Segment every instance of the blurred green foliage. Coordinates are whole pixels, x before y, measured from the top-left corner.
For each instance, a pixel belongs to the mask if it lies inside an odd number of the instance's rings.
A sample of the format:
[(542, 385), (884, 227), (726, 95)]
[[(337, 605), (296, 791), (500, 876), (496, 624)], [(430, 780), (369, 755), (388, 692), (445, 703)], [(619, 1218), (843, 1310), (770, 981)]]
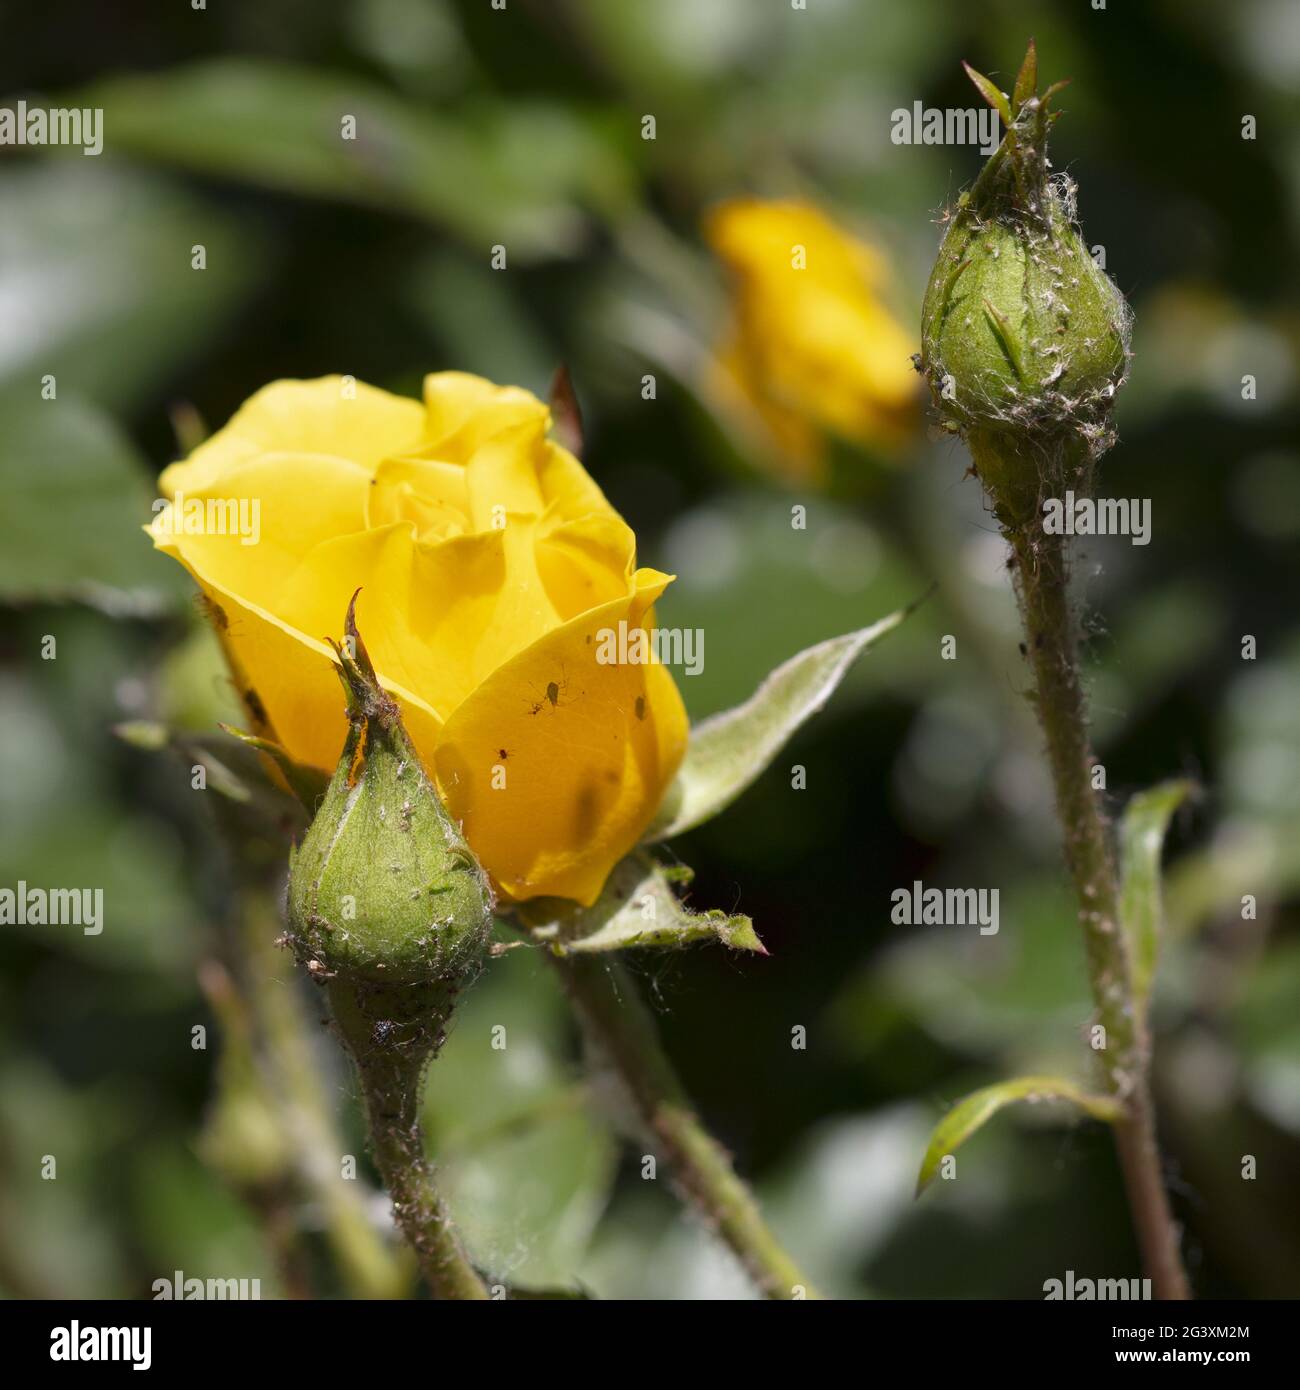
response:
[[(0, 1290), (141, 1297), (164, 1274), (262, 1278), (264, 1293), (344, 1291), (319, 1193), (300, 1172), (270, 1203), (251, 1200), (202, 1136), (220, 1075), (260, 1088), (256, 1069), (217, 1066), (222, 1034), (196, 979), (201, 960), (239, 961), (240, 866), (252, 857), (272, 879), (284, 848), (272, 825), (250, 833), (239, 857), (222, 850), (212, 792), (192, 790), (189, 759), (148, 754), (113, 737), (120, 722), (162, 719), (204, 735), (232, 704), (213, 643), (179, 573), (142, 538), (157, 470), (181, 452), (175, 428), (215, 427), (265, 381), (337, 371), (413, 394), (424, 371), (459, 367), (543, 391), (556, 362), (569, 362), (586, 417), (589, 468), (638, 532), (643, 561), (677, 572), (662, 620), (706, 631), (705, 673), (679, 680), (693, 718), (741, 701), (770, 667), (812, 642), (871, 622), (937, 584), (937, 594), (863, 664), (788, 752), (809, 783), (793, 793), (784, 759), (725, 816), (672, 845), (696, 871), (692, 903), (752, 915), (770, 960), (707, 948), (635, 962), (688, 1087), (816, 1281), (836, 1294), (1035, 1296), (1066, 1269), (1117, 1277), (1137, 1270), (1119, 1179), (1100, 1126), (1009, 1111), (962, 1147), (960, 1181), (911, 1198), (924, 1140), (943, 1107), (970, 1089), (1022, 1071), (1084, 1075), (1087, 994), (997, 535), (958, 447), (922, 438), (900, 464), (844, 454), (831, 495), (786, 494), (707, 407), (696, 373), (721, 332), (722, 279), (699, 242), (699, 216), (714, 199), (743, 192), (813, 197), (868, 234), (894, 259), (893, 304), (912, 323), (939, 235), (932, 221), (979, 165), (976, 150), (891, 145), (894, 107), (971, 105), (960, 57), (1002, 80), (1033, 33), (1047, 77), (1073, 76), (1053, 153), (1080, 183), (1082, 224), (1136, 309), (1136, 356), (1102, 490), (1152, 498), (1153, 543), (1087, 546), (1096, 732), (1112, 799), (1180, 774), (1206, 792), (1173, 826), (1156, 1009), (1159, 1105), (1195, 1283), (1205, 1294), (1300, 1294), (1300, 1220), (1289, 1181), (1300, 1160), (1300, 548), (1297, 249), (1300, 232), (1300, 25), (1286, 0), (1131, 4), (822, 0), (803, 11), (740, 0), (519, 0), (501, 12), (471, 0), (345, 0), (121, 12), (56, 3), (5, 7), (0, 96), (104, 106), (105, 154), (0, 149), (0, 882), (103, 884), (107, 930), (4, 927), (0, 946)], [(729, 1257), (641, 1166), (606, 1077), (584, 1074), (573, 1026), (545, 963), (522, 949), (495, 961), (469, 996), (428, 1086), (427, 1122), (460, 1224), (491, 1270), (531, 1287), (582, 1285), (603, 1296), (710, 1297), (746, 1292)], [(1001, 887), (998, 937), (890, 925), (890, 892), (915, 880)], [(305, 993), (300, 1027), (346, 1151), (363, 1153), (350, 1084)], [(357, 116), (360, 139), (338, 141), (340, 113)], [(791, 504), (808, 506), (808, 531), (790, 529)]]

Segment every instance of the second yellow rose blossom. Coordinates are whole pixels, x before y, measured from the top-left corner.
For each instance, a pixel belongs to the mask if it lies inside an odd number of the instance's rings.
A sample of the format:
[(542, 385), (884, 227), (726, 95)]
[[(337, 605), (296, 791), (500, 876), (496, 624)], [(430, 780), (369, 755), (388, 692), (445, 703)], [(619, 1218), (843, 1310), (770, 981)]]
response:
[(707, 239), (732, 276), (734, 317), (731, 334), (716, 362), (719, 387), (763, 420), (785, 471), (795, 480), (818, 480), (823, 472), (827, 433), (886, 454), (904, 445), (919, 421), (919, 392), (911, 357), (918, 345), (883, 302), (888, 267), (882, 255), (807, 202), (746, 199), (727, 201), (712, 209), (704, 225)]
[[(273, 383), (254, 395), (218, 433), (160, 477), (165, 505), (149, 527), (156, 546), (184, 563), (201, 587), (256, 733), (280, 744), (297, 763), (324, 770), (334, 767), (348, 727), (330, 645), (358, 587), (357, 618), (382, 683), (399, 701), (412, 741), (476, 854), (500, 891), (516, 900), (552, 895), (591, 905), (614, 865), (636, 844), (659, 806), (684, 754), (688, 733), (685, 711), (671, 674), (659, 664), (601, 664), (601, 631), (651, 626), (653, 605), (673, 577), (636, 564), (635, 536), (574, 456), (549, 437), (550, 412), (533, 394), (450, 371), (425, 378), (423, 404), (339, 377)], [(242, 501), (258, 503), (258, 543), (186, 522), (193, 503)]]

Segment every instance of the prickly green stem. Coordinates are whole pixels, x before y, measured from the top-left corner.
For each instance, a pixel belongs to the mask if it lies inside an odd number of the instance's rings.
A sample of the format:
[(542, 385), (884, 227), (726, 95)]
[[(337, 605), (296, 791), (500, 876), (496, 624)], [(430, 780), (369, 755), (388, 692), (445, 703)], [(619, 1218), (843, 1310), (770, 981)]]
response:
[[(1094, 1001), (1105, 1036), (1100, 1054), (1110, 1093), (1124, 1107), (1114, 1133), (1146, 1268), (1159, 1298), (1188, 1297), (1177, 1236), (1162, 1180), (1148, 1085), (1149, 1043), (1119, 917), (1119, 890), (1109, 831), (1095, 792), (1064, 538), (1045, 529), (1043, 503), (1047, 498), (1088, 492), (1096, 461), (1112, 442), (1111, 411), (1127, 374), (1130, 315), (1121, 293), (1094, 262), (1076, 224), (1075, 189), (1067, 178), (1050, 176), (1048, 103), (1061, 84), (1037, 97), (1037, 53), (1031, 45), (1017, 79), (1005, 139), (949, 219), (923, 306), (921, 366), (945, 424), (967, 440), (978, 476), (1011, 549), (1036, 712), (1044, 736), (1068, 866), (1076, 893)], [(1008, 103), (992, 84), (968, 68), (976, 85), (1000, 111)]]
[(435, 1185), (425, 1153), (419, 1110), (425, 1067), (440, 1046), (454, 1000), (454, 990), (415, 987), (352, 985), (335, 979), (328, 987), (332, 1013), (340, 1036), (355, 1061), (366, 1111), (373, 1156), (393, 1203), (394, 1216), (416, 1254), (422, 1273), (435, 1299), (484, 1300), (490, 1295), (462, 1248)]
[(1013, 546), (1028, 660), (1034, 673), (1034, 706), (1045, 738), (1068, 866), (1075, 889), (1097, 1016), (1106, 1033), (1099, 1053), (1110, 1092), (1124, 1105), (1124, 1115), (1115, 1125), (1116, 1144), (1145, 1266), (1159, 1299), (1186, 1299), (1189, 1292), (1180, 1254), (1178, 1229), (1174, 1222), (1163, 1182), (1148, 1084), (1150, 1048), (1145, 1022), (1135, 997), (1132, 970), (1119, 920), (1119, 889), (1108, 828), (1092, 786), (1093, 755), (1088, 741), (1086, 706), (1079, 676), (1076, 635), (1068, 598), (1068, 580), (1064, 538), (1046, 534), (1039, 523), (1007, 532)]

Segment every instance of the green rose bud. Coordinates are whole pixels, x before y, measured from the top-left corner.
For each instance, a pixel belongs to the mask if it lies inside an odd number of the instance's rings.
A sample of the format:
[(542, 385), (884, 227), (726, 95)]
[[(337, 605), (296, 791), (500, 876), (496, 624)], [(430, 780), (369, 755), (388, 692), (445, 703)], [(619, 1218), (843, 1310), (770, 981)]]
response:
[(338, 766), (303, 842), (292, 857), (288, 900), (289, 942), (313, 978), (367, 991), (408, 987), (424, 992), (427, 1001), (448, 1007), (464, 978), (478, 968), (492, 925), (492, 896), (487, 879), (454, 821), (448, 816), (404, 729), (397, 705), (380, 687), (349, 608), (347, 631), (358, 655), (336, 646), (349, 704), (349, 731)]
[(426, 1066), (442, 1046), (457, 996), (480, 968), (494, 920), (490, 883), (427, 776), (402, 724), (398, 706), (383, 690), (355, 625), (355, 593), (346, 619), (347, 646), (334, 645), (348, 700), (349, 729), (339, 763), (304, 840), (290, 860), (287, 942), (313, 978), (326, 987), (336, 1032), (354, 1061), (367, 1113), (372, 1153), (392, 1199), (394, 1215), (414, 1249), (431, 1290), (441, 1297), (485, 1299), (485, 1287), (459, 1244), (430, 1177), (420, 1120), (420, 1100)]
[(1131, 315), (1121, 293), (1093, 259), (1077, 227), (1074, 185), (1067, 175), (1051, 175), (1047, 152), (1047, 134), (1056, 117), (1047, 108), (1063, 82), (1036, 96), (1036, 56), (1031, 44), (1011, 101), (981, 75), (967, 68), (976, 86), (1002, 116), (1007, 132), (975, 183), (953, 209), (926, 292), (922, 314), (922, 352), (919, 359), (945, 426), (966, 436), (980, 474), (1007, 524), (1020, 520), (1037, 502), (1041, 473), (1064, 458), (1075, 472), (1083, 471), (1114, 441), (1110, 421), (1116, 394), (1126, 378)]

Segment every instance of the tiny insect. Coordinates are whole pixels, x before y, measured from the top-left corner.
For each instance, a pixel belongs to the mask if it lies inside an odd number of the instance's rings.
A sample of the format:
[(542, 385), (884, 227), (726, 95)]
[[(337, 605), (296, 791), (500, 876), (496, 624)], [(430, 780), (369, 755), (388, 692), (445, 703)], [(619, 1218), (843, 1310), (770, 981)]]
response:
[(644, 696), (637, 696), (635, 703), (635, 712), (637, 720), (644, 720), (646, 716), (646, 704)]
[(242, 692), (243, 700), (254, 723), (261, 726), (266, 726), (268, 722), (266, 710), (259, 696), (255, 690), (250, 687)]
[(548, 705), (552, 708), (558, 708), (569, 689), (567, 674), (563, 673), (559, 679), (548, 682), (541, 698), (529, 700), (529, 713), (535, 716), (543, 711)]
[(195, 606), (212, 624), (220, 632), (226, 632), (229, 628), (229, 621), (226, 613), (222, 606), (206, 594), (200, 593), (193, 598)]

